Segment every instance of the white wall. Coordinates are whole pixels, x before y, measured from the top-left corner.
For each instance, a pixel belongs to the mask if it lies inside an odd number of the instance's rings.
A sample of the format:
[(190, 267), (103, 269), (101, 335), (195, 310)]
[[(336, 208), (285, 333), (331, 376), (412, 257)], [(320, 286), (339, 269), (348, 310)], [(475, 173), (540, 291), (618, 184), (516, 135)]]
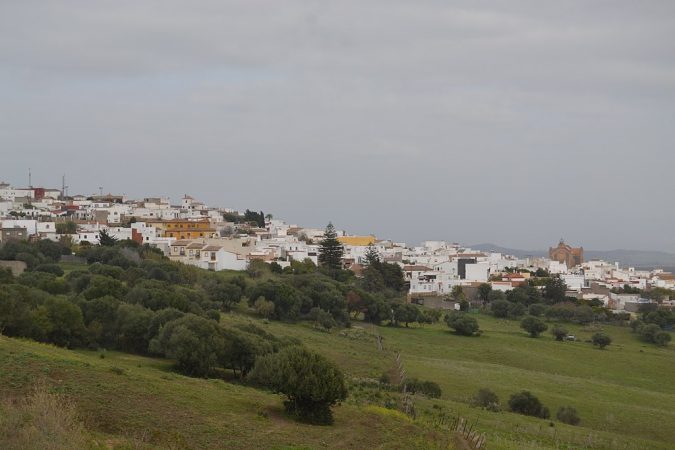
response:
[(37, 232), (40, 233), (55, 233), (56, 229), (56, 227), (55, 222), (38, 222), (37, 225)]
[(568, 290), (573, 290), (580, 291), (585, 285), (585, 276), (583, 275), (567, 274), (563, 274), (559, 277), (566, 283)]
[(489, 277), (489, 263), (480, 262), (482, 263), (470, 264), (466, 264), (466, 275), (465, 279), (468, 281), (486, 282)]

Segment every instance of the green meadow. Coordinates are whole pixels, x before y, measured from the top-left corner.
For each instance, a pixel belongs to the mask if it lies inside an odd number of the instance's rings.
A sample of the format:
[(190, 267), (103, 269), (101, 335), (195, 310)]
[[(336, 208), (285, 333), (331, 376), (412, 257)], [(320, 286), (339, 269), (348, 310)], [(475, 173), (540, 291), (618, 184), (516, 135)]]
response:
[[(442, 410), (451, 416), (462, 416), (487, 436), (488, 449), (517, 449), (554, 448), (669, 449), (675, 442), (675, 347), (660, 348), (640, 342), (626, 327), (604, 326), (614, 343), (601, 351), (587, 342), (595, 329), (571, 325), (567, 328), (578, 337), (576, 342), (557, 342), (547, 333), (533, 340), (515, 322), (476, 314), (483, 333), (480, 337), (457, 337), (441, 324), (407, 328), (377, 327), (356, 321), (351, 329), (320, 331), (310, 325), (261, 321), (243, 314), (223, 314), (222, 326), (249, 320), (279, 336), (292, 336), (336, 362), (345, 372), (352, 385), (350, 399), (335, 408), (334, 426), (314, 426), (297, 423), (283, 415), (282, 397), (248, 387), (231, 380), (189, 378), (173, 372), (170, 361), (115, 352), (73, 351), (23, 340), (0, 337), (0, 395), (4, 400), (20, 398), (39, 383), (73, 401), (93, 448), (228, 448), (237, 449), (404, 448), (461, 448), (452, 433), (432, 425), (431, 412)], [(377, 379), (392, 366), (398, 352), (408, 376), (439, 383), (443, 392), (440, 400), (414, 396), (417, 419), (411, 421), (400, 413), (377, 406), (377, 400), (358, 384), (361, 379)], [(551, 410), (551, 421), (506, 412), (509, 395), (522, 390), (530, 390)], [(498, 393), (504, 411), (491, 412), (468, 406), (471, 395), (484, 386)], [(574, 406), (582, 419), (579, 426), (565, 425), (554, 418), (560, 406)], [(377, 335), (382, 336), (383, 350), (377, 346)]]

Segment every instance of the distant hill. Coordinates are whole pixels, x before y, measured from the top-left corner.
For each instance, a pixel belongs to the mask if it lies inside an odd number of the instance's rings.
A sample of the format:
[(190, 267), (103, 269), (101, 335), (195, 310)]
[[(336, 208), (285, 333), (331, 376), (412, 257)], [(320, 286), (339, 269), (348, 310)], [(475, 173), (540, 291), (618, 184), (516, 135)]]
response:
[(468, 246), (473, 249), (485, 252), (489, 252), (500, 253), (508, 255), (512, 255), (519, 258), (547, 256), (549, 252), (540, 250), (528, 250), (516, 249), (498, 246), (499, 245), (488, 243), (472, 245)]
[[(625, 266), (631, 266), (639, 268), (662, 268), (669, 271), (675, 270), (675, 254), (665, 252), (617, 249), (608, 251), (584, 250), (584, 256), (586, 260), (595, 259), (601, 259), (610, 262), (618, 262)], [(522, 258), (529, 256), (547, 256), (548, 250), (525, 250), (508, 248), (489, 243), (470, 245), (471, 249), (490, 252), (495, 252), (507, 254)]]

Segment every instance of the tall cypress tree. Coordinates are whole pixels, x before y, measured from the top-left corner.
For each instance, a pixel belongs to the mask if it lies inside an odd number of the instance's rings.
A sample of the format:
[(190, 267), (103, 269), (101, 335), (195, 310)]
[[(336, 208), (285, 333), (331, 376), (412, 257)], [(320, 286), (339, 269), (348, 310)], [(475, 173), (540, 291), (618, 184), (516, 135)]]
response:
[(342, 263), (341, 259), (344, 252), (344, 248), (337, 238), (337, 233), (333, 225), (329, 221), (329, 223), (325, 230), (323, 238), (320, 243), (319, 254), (318, 260), (320, 265), (325, 267), (332, 271), (336, 271), (342, 269)]
[(366, 266), (377, 265), (380, 261), (380, 257), (378, 252), (376, 248), (371, 244), (370, 243), (365, 254), (365, 264)]

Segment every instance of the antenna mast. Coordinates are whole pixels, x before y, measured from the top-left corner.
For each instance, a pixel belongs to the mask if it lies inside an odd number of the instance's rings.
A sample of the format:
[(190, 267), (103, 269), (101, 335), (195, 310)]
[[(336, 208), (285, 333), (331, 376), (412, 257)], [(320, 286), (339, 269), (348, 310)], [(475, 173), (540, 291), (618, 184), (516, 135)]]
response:
[(67, 195), (67, 190), (68, 186), (66, 186), (66, 177), (64, 173), (62, 177), (62, 181), (61, 198), (64, 199)]

